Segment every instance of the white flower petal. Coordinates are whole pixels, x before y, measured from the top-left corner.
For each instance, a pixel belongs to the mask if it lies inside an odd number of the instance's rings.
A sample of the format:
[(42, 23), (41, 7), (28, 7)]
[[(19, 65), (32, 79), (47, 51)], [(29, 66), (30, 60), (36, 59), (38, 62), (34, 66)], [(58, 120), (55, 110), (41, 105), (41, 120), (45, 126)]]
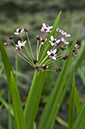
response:
[(25, 30), (23, 28), (20, 33), (21, 33)]
[(66, 37), (70, 37), (72, 35), (68, 34), (67, 33)]
[(14, 33), (15, 35), (19, 35), (19, 33), (15, 32)]
[(54, 46), (55, 44), (51, 42), (51, 46)]
[(53, 27), (54, 26), (49, 26), (49, 29), (52, 29)]
[(57, 49), (55, 49), (54, 48), (53, 53), (56, 53), (57, 51)]
[(59, 39), (55, 42), (58, 43), (60, 42), (60, 39)]
[(50, 39), (51, 39), (52, 42), (54, 39), (54, 37), (52, 35)]
[(69, 44), (69, 42), (65, 42), (64, 44)]
[(47, 54), (50, 55), (52, 53), (49, 51), (47, 51)]
[(56, 60), (56, 57), (54, 56), (53, 55), (52, 59)]
[(42, 23), (43, 27), (46, 27), (46, 24), (44, 23)]
[(19, 29), (16, 29), (16, 33), (17, 32), (21, 29), (17, 28)]

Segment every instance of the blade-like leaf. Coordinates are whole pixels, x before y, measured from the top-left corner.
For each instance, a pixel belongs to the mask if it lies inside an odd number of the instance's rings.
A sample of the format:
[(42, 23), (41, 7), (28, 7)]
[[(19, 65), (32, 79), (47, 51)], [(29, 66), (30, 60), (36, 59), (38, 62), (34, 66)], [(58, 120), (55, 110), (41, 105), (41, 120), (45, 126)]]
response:
[(28, 97), (26, 103), (24, 113), (25, 117), (26, 125), (28, 129), (31, 129), (33, 125), (37, 111), (40, 99), (41, 95), (42, 88), (44, 81), (46, 72), (42, 72), (38, 74), (40, 75), (38, 75), (37, 71), (35, 71), (31, 86)]
[[(71, 64), (71, 55), (70, 55), (68, 60), (65, 65), (65, 68), (63, 65), (63, 73), (62, 71), (56, 82), (52, 91), (50, 95), (47, 103), (42, 114), (41, 119), (39, 124), (38, 129), (44, 129), (42, 128), (47, 129), (49, 129), (51, 125), (51, 123), (54, 123), (51, 121), (54, 121), (57, 114), (59, 110), (61, 103), (66, 93), (67, 89), (69, 85), (67, 85), (67, 87), (65, 86), (64, 88), (64, 84), (65, 84), (68, 71)], [(84, 18), (83, 19), (80, 25), (79, 30), (75, 38), (72, 47), (71, 45), (71, 49), (73, 48), (76, 43), (76, 41), (78, 37), (81, 26), (83, 22)], [(69, 79), (70, 81), (71, 83), (71, 78)], [(69, 82), (67, 83), (69, 84)], [(72, 75), (71, 76), (72, 78)], [(56, 112), (56, 115), (55, 114)]]
[(10, 91), (12, 98), (14, 113), (15, 125), (16, 129), (26, 129), (25, 122), (24, 118), (23, 113), (22, 107), (19, 94), (17, 86), (14, 78), (10, 62), (9, 61), (8, 57), (5, 50), (3, 45), (1, 41), (0, 42), (0, 49), (2, 58), (4, 65), (5, 70), (7, 78)]
[(84, 129), (85, 127), (85, 99), (81, 106), (80, 112), (79, 112), (78, 116), (77, 116), (72, 128), (73, 129)]
[(73, 80), (71, 92), (70, 98), (69, 107), (68, 120), (68, 129), (71, 129), (72, 126), (74, 121), (75, 107), (75, 76), (73, 76)]
[(50, 35), (48, 35), (46, 43), (43, 45), (42, 52), (41, 53), (39, 62), (41, 62), (41, 61), (45, 56), (50, 45), (49, 43), (50, 37), (51, 35), (55, 36), (57, 26), (58, 26), (59, 21), (61, 14), (62, 11), (60, 11), (53, 25), (53, 28), (51, 33), (48, 34)]
[[(10, 72), (10, 76), (11, 80), (10, 79), (11, 88), (10, 88), (13, 102), (13, 105), (14, 115), (18, 128), (19, 129), (26, 129), (25, 120), (23, 116), (23, 112), (21, 103), (20, 98), (16, 84), (14, 77), (12, 72)], [(16, 107), (16, 105), (17, 105), (17, 106)]]
[(81, 107), (80, 102), (80, 100), (77, 88), (75, 86), (75, 98), (76, 102), (77, 114), (79, 113)]

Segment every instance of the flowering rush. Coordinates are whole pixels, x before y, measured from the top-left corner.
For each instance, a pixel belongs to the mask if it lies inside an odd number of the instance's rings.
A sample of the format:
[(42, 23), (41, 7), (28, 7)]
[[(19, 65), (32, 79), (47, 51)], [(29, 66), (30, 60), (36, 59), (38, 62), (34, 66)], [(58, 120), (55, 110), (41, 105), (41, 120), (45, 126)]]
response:
[[(30, 65), (38, 71), (36, 72), (47, 70), (45, 71), (50, 71), (50, 67), (54, 66), (55, 63), (57, 63), (62, 60), (67, 60), (69, 55), (71, 51), (67, 51), (66, 48), (67, 45), (69, 45), (69, 42), (67, 40), (71, 35), (63, 30), (59, 28), (56, 29), (56, 36), (49, 34), (51, 35), (49, 39), (47, 34), (52, 33), (53, 26), (49, 26), (48, 24), (42, 23), (41, 32), (44, 34), (40, 35), (37, 35), (36, 38), (37, 39), (36, 42), (37, 42), (36, 45), (36, 55), (34, 55), (31, 44), (29, 37), (28, 28), (26, 27), (22, 29), (18, 28), (14, 33), (14, 35), (19, 36), (19, 39), (16, 43), (14, 40), (14, 36), (12, 34), (10, 35), (9, 36), (10, 41), (7, 40), (4, 44), (4, 45), (8, 45), (15, 53), (23, 59)], [(78, 45), (77, 43), (73, 49), (72, 48), (73, 56), (76, 56), (78, 51), (79, 46)], [(60, 72), (61, 70), (61, 68), (59, 67), (51, 71), (55, 71)], [(22, 34), (25, 33), (26, 37), (27, 37), (26, 40), (24, 40)], [(11, 46), (10, 43), (13, 43), (15, 47), (15, 51)], [(44, 50), (42, 49), (44, 46)], [(58, 37), (59, 35), (60, 39)], [(43, 54), (44, 51), (44, 56)]]

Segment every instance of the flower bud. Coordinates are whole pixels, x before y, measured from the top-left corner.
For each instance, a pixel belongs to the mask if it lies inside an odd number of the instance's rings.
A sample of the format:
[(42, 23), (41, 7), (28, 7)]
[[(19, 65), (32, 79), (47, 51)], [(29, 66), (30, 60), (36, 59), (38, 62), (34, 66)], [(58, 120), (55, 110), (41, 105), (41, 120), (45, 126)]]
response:
[(37, 35), (36, 38), (38, 40), (40, 40), (40, 35)]
[(9, 39), (13, 39), (13, 35), (9, 35)]
[(57, 72), (61, 72), (61, 68), (59, 66), (56, 70)]
[(10, 42), (8, 40), (3, 44), (5, 45), (9, 45)]
[(42, 69), (45, 70), (49, 67), (43, 64)]
[(65, 60), (69, 59), (68, 58), (68, 56), (66, 55), (62, 58)]
[(73, 57), (77, 56), (77, 52), (73, 52)]
[(37, 60), (33, 60), (33, 63), (36, 64), (37, 62)]
[(25, 32), (28, 32), (28, 28), (26, 26), (24, 29)]
[(63, 44), (61, 47), (61, 50), (65, 50), (66, 48), (65, 44), (64, 46)]

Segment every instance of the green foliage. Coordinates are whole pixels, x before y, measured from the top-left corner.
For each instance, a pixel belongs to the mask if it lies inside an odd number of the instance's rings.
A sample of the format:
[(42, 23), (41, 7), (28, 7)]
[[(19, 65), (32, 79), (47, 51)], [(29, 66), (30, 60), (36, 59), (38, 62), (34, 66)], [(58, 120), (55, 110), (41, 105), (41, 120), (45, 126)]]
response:
[(77, 116), (75, 121), (72, 127), (72, 129), (84, 129), (85, 127), (85, 100), (84, 100), (81, 106), (81, 108), (78, 114), (78, 116)]
[(14, 77), (12, 70), (11, 65), (9, 61), (8, 57), (1, 41), (0, 42), (0, 49), (2, 58), (4, 65), (5, 70), (8, 82), (9, 88), (11, 93), (13, 106), (14, 113), (15, 125), (16, 129), (24, 129), (22, 128), (26, 129), (25, 122), (23, 115), (23, 112), (21, 103), (19, 94), (16, 83)]
[[(26, 122), (27, 128), (30, 128), (31, 129), (33, 125), (35, 118), (37, 112), (40, 99), (41, 95), (42, 88), (44, 83), (46, 72), (40, 72), (38, 76), (37, 73), (37, 71), (35, 71), (34, 77), (31, 85), (31, 89), (30, 89), (26, 104), (24, 112), (25, 116), (25, 120)], [(48, 48), (48, 42), (50, 37), (50, 33), (48, 36), (48, 41), (47, 39), (46, 45), (44, 45), (41, 56), (40, 60), (42, 60), (42, 59), (45, 55)], [(51, 35), (55, 35), (56, 30), (59, 20), (61, 12), (60, 12), (53, 25), (54, 26), (54, 30), (53, 28)]]
[(69, 113), (68, 122), (68, 129), (71, 129), (74, 121), (75, 109), (75, 77), (73, 77), (73, 80), (71, 92), (69, 106), (69, 112), (68, 115)]
[[(38, 127), (38, 129), (53, 129), (53, 127), (61, 105), (63, 100), (70, 85), (72, 81), (72, 77), (73, 79), (73, 82), (71, 92), (69, 109), (69, 113), (68, 128), (71, 129), (83, 129), (85, 126), (85, 101), (83, 101), (82, 105), (80, 105), (80, 101), (77, 89), (75, 86), (75, 78), (73, 78), (73, 76), (76, 72), (78, 69), (82, 61), (84, 60), (85, 56), (85, 49), (83, 49), (83, 50), (79, 55), (77, 60), (76, 58), (76, 62), (73, 63), (73, 66), (71, 66), (72, 58), (72, 53), (70, 54), (68, 59), (65, 63), (65, 60), (62, 67), (62, 70), (58, 77), (52, 90), (49, 97), (42, 114)], [(5, 50), (1, 41), (0, 42), (0, 50), (4, 66), (8, 83), (12, 99), (13, 109), (13, 110), (11, 109), (9, 104), (2, 98), (2, 93), (0, 93), (0, 100), (3, 105), (8, 109), (10, 114), (14, 115), (15, 124), (15, 129), (33, 129), (31, 128), (36, 129), (36, 123), (34, 123), (35, 119), (38, 109), (41, 96), (41, 94), (44, 82), (45, 81), (46, 71), (42, 71), (38, 74), (37, 70), (35, 70), (29, 93), (27, 99), (24, 111), (23, 111), (21, 103), (20, 97), (17, 86), (16, 81), (18, 82), (18, 75), (23, 76), (24, 74), (19, 73), (18, 70), (18, 61), (16, 57), (16, 70), (15, 72), (16, 76), (16, 80), (15, 80), (12, 68)], [(51, 33), (48, 36), (47, 41), (42, 50), (39, 62), (41, 62), (46, 54), (46, 50), (47, 51), (49, 47), (48, 43), (51, 35), (55, 36), (56, 29), (58, 25), (61, 13), (61, 10), (55, 21), (53, 25), (53, 29)], [(70, 48), (71, 51), (75, 45), (77, 41), (81, 26), (85, 17), (85, 16), (84, 16), (81, 23), (75, 38)], [(76, 103), (77, 112), (77, 116), (75, 122), (74, 119), (75, 109), (75, 105)], [(9, 118), (10, 123), (9, 128), (11, 129), (11, 119)], [(2, 74), (2, 68), (0, 71), (0, 74)], [(69, 75), (69, 73), (71, 67), (71, 71)], [(49, 73), (46, 74), (49, 76)], [(13, 113), (14, 110), (14, 114)]]
[[(50, 95), (47, 103), (42, 114), (41, 119), (39, 123), (38, 129), (44, 129), (42, 128), (47, 129), (49, 129), (51, 126), (52, 123), (52, 126), (55, 120), (56, 115), (57, 115), (62, 101), (67, 91), (67, 89), (69, 86), (71, 82), (73, 74), (73, 71), (72, 73), (67, 81), (67, 82), (65, 85), (67, 75), (68, 73), (69, 67), (70, 69), (71, 61), (71, 56), (73, 55), (70, 55), (68, 61), (65, 63), (64, 64), (62, 70), (62, 71), (59, 75), (52, 91)], [(71, 47), (70, 50), (73, 48), (76, 43), (79, 33), (81, 26), (83, 22), (85, 16), (84, 16), (82, 21), (81, 23), (78, 31)], [(78, 61), (74, 69), (77, 70), (77, 68), (78, 68), (81, 61), (78, 60), (79, 62)]]

